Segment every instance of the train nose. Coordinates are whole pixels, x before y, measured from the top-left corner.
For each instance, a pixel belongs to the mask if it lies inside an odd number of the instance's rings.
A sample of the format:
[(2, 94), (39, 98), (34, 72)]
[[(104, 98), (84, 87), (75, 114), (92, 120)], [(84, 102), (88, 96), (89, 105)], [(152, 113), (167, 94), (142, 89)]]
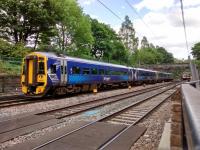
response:
[(31, 54), (31, 55), (26, 56), (23, 63), (23, 68), (21, 80), (22, 88), (22, 92), (27, 95), (36, 95), (40, 94), (41, 96), (45, 90), (46, 85), (47, 81), (46, 70), (45, 72), (46, 66), (46, 59), (44, 56), (35, 54)]

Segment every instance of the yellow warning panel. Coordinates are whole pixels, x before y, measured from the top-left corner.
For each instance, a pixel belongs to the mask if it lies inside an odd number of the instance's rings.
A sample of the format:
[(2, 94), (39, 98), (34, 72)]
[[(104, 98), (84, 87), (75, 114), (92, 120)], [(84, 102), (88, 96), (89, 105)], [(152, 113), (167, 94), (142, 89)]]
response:
[(33, 61), (34, 60), (30, 59), (28, 61), (28, 83), (31, 84), (33, 83)]

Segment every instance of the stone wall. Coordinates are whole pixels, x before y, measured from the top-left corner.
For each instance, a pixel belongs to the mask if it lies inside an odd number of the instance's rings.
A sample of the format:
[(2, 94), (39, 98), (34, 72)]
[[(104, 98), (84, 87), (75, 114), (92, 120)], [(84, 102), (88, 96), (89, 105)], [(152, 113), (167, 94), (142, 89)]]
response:
[(171, 109), (171, 134), (170, 141), (171, 145), (170, 143), (171, 150), (176, 150), (183, 149), (183, 126), (182, 109), (182, 99), (180, 89), (180, 87), (175, 93), (172, 98)]

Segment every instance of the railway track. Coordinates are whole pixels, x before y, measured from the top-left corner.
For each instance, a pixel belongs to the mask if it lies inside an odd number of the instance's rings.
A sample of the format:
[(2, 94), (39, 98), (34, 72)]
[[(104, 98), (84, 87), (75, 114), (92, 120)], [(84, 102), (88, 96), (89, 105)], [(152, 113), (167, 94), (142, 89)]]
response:
[(23, 98), (25, 96), (22, 94), (18, 94), (20, 95), (14, 95), (4, 96), (0, 96), (0, 101), (14, 100), (16, 100), (18, 98)]
[[(119, 102), (126, 101), (130, 98), (133, 97), (138, 96), (138, 97), (142, 94), (147, 93), (150, 95), (156, 91), (154, 90), (159, 90), (165, 87), (167, 85), (160, 85), (162, 86), (158, 86), (144, 89), (132, 92), (122, 93), (124, 94), (119, 94), (111, 96), (105, 98), (95, 99), (97, 100), (88, 101), (80, 103), (70, 106), (63, 107), (56, 109), (51, 110), (39, 113), (36, 115), (52, 115), (56, 117), (58, 119), (64, 118), (70, 116), (84, 112), (90, 110), (103, 106)], [(172, 84), (167, 84), (170, 85)]]
[(113, 124), (122, 124), (127, 126), (126, 128), (116, 135), (106, 143), (105, 143), (99, 147), (99, 150), (102, 150), (108, 148), (112, 143), (115, 140), (121, 135), (127, 131), (130, 128), (137, 124), (147, 116), (153, 111), (155, 110), (170, 97), (174, 94), (175, 90), (169, 90), (168, 92), (164, 92), (164, 94), (158, 96), (136, 103), (121, 110), (101, 120), (102, 121)]
[(112, 149), (112, 143), (125, 133), (132, 127), (137, 124), (163, 103), (170, 97), (172, 96), (175, 91), (175, 86), (171, 86), (154, 94), (145, 98), (141, 99), (140, 100), (125, 107), (119, 110), (101, 118), (92, 122), (86, 124), (76, 129), (61, 135), (61, 136), (55, 138), (50, 140), (49, 141), (42, 144), (36, 146), (31, 149), (33, 150), (44, 149), (48, 149), (49, 147), (53, 148), (54, 146), (53, 145), (59, 141), (68, 136), (72, 135), (93, 125), (99, 123), (97, 122), (102, 122), (127, 125), (126, 126), (126, 127), (114, 136), (107, 141), (101, 145), (99, 145), (96, 149), (102, 150), (105, 149)]
[[(155, 87), (152, 89), (148, 89), (142, 90), (132, 93), (132, 95), (129, 95), (126, 93), (116, 96), (110, 96), (110, 100), (107, 99), (107, 101), (103, 103), (97, 102), (94, 106), (94, 102), (90, 103), (90, 101), (88, 102), (84, 102), (84, 107), (79, 104), (74, 105), (68, 107), (72, 108), (76, 108), (76, 111), (69, 112), (62, 114), (50, 116), (49, 113), (52, 113), (51, 111), (49, 112), (49, 111), (32, 116), (30, 116), (26, 118), (21, 118), (21, 123), (19, 119), (13, 120), (15, 124), (17, 120), (20, 124), (13, 127), (11, 124), (13, 124), (11, 120), (2, 124), (0, 121), (0, 126), (2, 126), (2, 130), (0, 127), (0, 142), (4, 142), (8, 140), (28, 133), (28, 132), (32, 132), (36, 130), (41, 129), (63, 122), (62, 118), (70, 116), (82, 112), (99, 107), (113, 103), (120, 101), (125, 101), (125, 99), (133, 97), (139, 99), (134, 101), (133, 101), (128, 105), (122, 109), (115, 111), (117, 112), (112, 112), (106, 116), (104, 114), (104, 117), (100, 119), (94, 121), (90, 123), (87, 123), (81, 127), (71, 131), (45, 143), (35, 147), (35, 148), (32, 149), (37, 149), (44, 146), (49, 144), (69, 135), (70, 135), (98, 122), (109, 122), (111, 118), (115, 118), (118, 114), (123, 112), (128, 109), (134, 106), (139, 106), (139, 104), (144, 102), (161, 94), (171, 89), (177, 85), (172, 84), (174, 85), (169, 85), (166, 87)], [(126, 125), (129, 126), (132, 122), (131, 123), (129, 119)], [(4, 126), (8, 126), (6, 125), (10, 125), (10, 127), (4, 128)], [(57, 110), (52, 110), (54, 114)], [(143, 117), (147, 115), (145, 113)], [(145, 93), (146, 91), (146, 97), (145, 95), (144, 97)], [(113, 123), (115, 122), (111, 119)]]
[[(43, 98), (34, 98), (26, 97), (23, 95), (15, 95), (13, 96), (4, 96), (0, 97), (0, 108), (5, 108), (9, 107), (18, 106), (30, 104), (35, 103), (46, 101), (58, 100), (59, 99), (64, 97), (56, 98), (49, 97)], [(139, 91), (151, 89), (152, 87), (150, 87), (145, 89), (139, 90)], [(164, 85), (160, 85), (153, 87), (154, 88), (158, 87), (162, 87)], [(128, 93), (124, 93), (124, 95), (129, 93), (131, 92), (126, 92)], [(114, 97), (119, 95), (113, 95), (115, 96), (111, 96)], [(118, 94), (121, 95), (123, 94)], [(98, 99), (101, 100), (103, 99)], [(109, 98), (111, 98), (110, 96)]]

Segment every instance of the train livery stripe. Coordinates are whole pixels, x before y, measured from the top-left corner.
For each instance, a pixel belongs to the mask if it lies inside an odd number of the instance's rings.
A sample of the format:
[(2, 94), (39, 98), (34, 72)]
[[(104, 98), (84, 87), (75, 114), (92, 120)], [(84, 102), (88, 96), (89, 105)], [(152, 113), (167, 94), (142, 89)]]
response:
[(93, 76), (91, 75), (69, 75), (68, 78), (69, 76), (68, 80), (68, 84), (74, 84), (89, 83), (93, 82), (94, 83), (111, 82), (109, 83), (115, 82), (128, 81), (128, 75), (122, 76), (103, 76), (99, 75), (91, 77)]

